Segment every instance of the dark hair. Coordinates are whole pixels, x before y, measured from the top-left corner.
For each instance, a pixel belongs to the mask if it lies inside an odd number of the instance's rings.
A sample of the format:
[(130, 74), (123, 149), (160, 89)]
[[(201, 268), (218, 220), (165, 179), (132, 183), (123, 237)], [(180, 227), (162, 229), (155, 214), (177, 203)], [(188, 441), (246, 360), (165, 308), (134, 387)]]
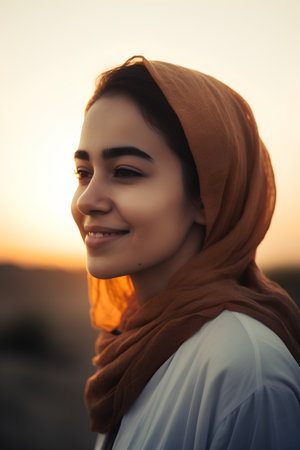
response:
[(136, 103), (145, 119), (152, 126), (161, 133), (170, 147), (179, 158), (182, 165), (183, 181), (187, 195), (193, 199), (199, 198), (200, 193), (198, 176), (193, 157), (179, 119), (169, 104), (163, 93), (153, 79), (143, 64), (137, 63), (133, 65), (123, 65), (103, 73), (97, 78), (95, 90), (93, 95), (87, 104), (86, 113), (94, 102), (104, 95), (117, 94), (122, 94), (128, 96)]

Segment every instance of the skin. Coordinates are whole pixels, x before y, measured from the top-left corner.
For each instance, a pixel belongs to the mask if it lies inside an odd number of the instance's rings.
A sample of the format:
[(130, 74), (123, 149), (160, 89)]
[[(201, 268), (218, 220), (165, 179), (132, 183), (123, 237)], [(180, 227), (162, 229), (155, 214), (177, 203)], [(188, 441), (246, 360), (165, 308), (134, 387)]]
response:
[[(128, 230), (128, 233), (106, 241), (96, 248), (87, 247), (87, 269), (95, 277), (104, 279), (127, 275), (131, 277), (139, 302), (143, 303), (163, 289), (174, 274), (192, 257), (201, 249), (204, 236), (205, 217), (199, 198), (199, 206), (187, 198), (183, 185), (181, 164), (179, 159), (170, 148), (161, 134), (146, 122), (136, 104), (126, 96), (116, 95), (102, 97), (94, 103), (87, 113), (83, 124), (79, 147), (83, 151), (76, 154), (75, 161), (79, 182), (72, 203), (72, 214), (85, 243), (98, 240), (87, 237), (86, 226), (105, 227), (120, 230)], [(103, 151), (118, 147), (134, 147), (148, 154), (148, 159), (132, 155), (120, 154), (114, 157), (104, 158)]]

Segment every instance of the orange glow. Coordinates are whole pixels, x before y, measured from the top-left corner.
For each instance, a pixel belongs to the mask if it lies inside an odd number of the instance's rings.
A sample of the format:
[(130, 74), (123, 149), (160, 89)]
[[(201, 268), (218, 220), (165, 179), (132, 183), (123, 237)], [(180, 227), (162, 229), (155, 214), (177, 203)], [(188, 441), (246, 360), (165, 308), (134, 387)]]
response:
[(85, 270), (85, 259), (84, 255), (60, 254), (54, 251), (52, 252), (45, 252), (44, 250), (36, 251), (31, 251), (27, 249), (15, 249), (11, 247), (2, 248), (1, 249), (1, 259), (0, 264), (14, 264), (25, 267), (41, 267), (46, 269), (49, 268), (57, 268), (67, 270), (78, 270), (80, 269)]
[(2, 58), (0, 123), (1, 127), (0, 228), (0, 263), (8, 262), (17, 264), (71, 268), (84, 267), (85, 249), (70, 215), (70, 202), (77, 183), (73, 174), (73, 154), (78, 144), (85, 105), (93, 90), (94, 79), (101, 71), (120, 63), (137, 54), (143, 54), (149, 59), (159, 59), (190, 67), (215, 76), (240, 93), (252, 107), (262, 137), (270, 153), (274, 168), (278, 191), (277, 207), (271, 229), (258, 252), (258, 262), (264, 266), (300, 265), (300, 212), (300, 177), (300, 130), (298, 117), (300, 65), (298, 54), (300, 31), (298, 20), (300, 12), (300, 2), (279, 0), (271, 4), (257, 0), (245, 2), (216, 0), (209, 2), (189, 1), (187, 9), (180, 0), (163, 0), (147, 4), (134, 0), (110, 2), (97, 2), (90, 0), (75, 5), (71, 0), (60, 2), (38, 2), (30, 0), (22, 2), (4, 1), (1, 7), (0, 26), (2, 37), (0, 44)]
[(134, 289), (130, 279), (128, 276), (120, 277), (118, 279), (110, 280), (99, 280), (89, 275), (89, 296), (92, 307), (90, 312), (93, 325), (97, 328), (105, 329), (105, 330), (110, 331), (117, 327), (120, 321), (121, 315), (128, 305), (129, 298), (133, 295)]

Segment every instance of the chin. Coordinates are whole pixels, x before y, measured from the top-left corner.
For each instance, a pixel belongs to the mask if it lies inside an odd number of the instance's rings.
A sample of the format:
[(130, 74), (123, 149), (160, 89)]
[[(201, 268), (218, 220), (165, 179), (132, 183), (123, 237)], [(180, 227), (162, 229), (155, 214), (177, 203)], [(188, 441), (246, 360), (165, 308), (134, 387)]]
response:
[(94, 261), (90, 261), (88, 258), (86, 265), (87, 270), (89, 274), (95, 278), (102, 279), (110, 279), (119, 277), (127, 274), (122, 272), (115, 269), (110, 268), (106, 266), (106, 267), (101, 266)]

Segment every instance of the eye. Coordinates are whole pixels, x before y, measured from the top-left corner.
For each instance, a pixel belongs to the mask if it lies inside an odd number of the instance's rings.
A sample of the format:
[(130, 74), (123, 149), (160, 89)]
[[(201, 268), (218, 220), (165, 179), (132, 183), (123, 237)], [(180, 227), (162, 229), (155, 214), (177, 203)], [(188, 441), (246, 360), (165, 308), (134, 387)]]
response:
[(132, 169), (127, 168), (123, 167), (119, 167), (114, 170), (114, 177), (119, 178), (127, 178), (142, 177), (142, 174)]
[(86, 169), (82, 168), (79, 168), (74, 170), (74, 174), (79, 181), (88, 178), (90, 178), (92, 174), (91, 173), (91, 172)]

